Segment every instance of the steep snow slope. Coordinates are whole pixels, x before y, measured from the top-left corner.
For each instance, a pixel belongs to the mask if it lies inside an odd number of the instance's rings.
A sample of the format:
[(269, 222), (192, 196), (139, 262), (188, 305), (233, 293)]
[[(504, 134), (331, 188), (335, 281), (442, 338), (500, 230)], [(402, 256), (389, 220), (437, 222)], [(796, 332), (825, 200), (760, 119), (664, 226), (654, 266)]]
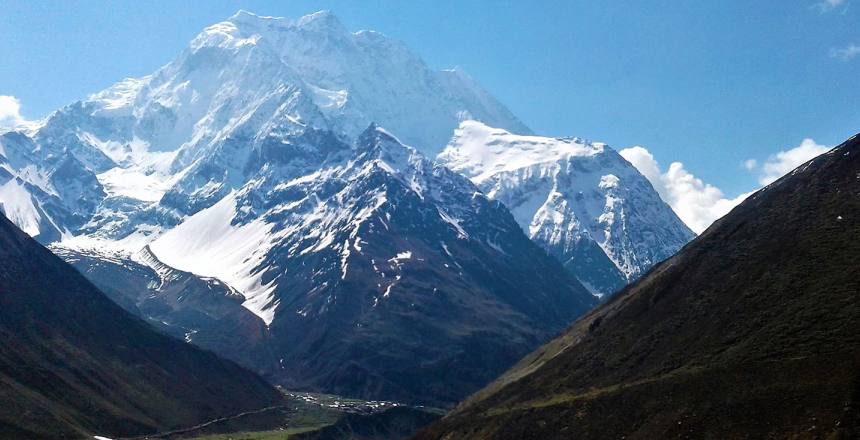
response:
[(527, 128), (468, 76), (458, 71), (432, 71), (401, 43), (373, 31), (350, 32), (329, 12), (318, 12), (294, 21), (282, 18), (262, 17), (241, 11), (226, 21), (210, 26), (197, 36), (180, 56), (150, 76), (125, 80), (52, 118), (49, 125), (59, 119), (76, 119), (93, 130), (83, 130), (82, 142), (92, 145), (116, 162), (140, 162), (140, 156), (147, 151), (174, 151), (184, 146), (178, 165), (186, 164), (212, 141), (232, 135), (241, 128), (246, 136), (265, 136), (271, 128), (270, 124), (288, 121), (318, 128), (328, 128), (354, 139), (368, 124), (375, 121), (401, 135), (404, 141), (434, 153), (442, 148), (460, 119), (467, 115), (516, 132), (529, 132)]
[(348, 32), (333, 14), (324, 11), (303, 17), (296, 22), (275, 18), (263, 18), (241, 11), (229, 20), (239, 29), (236, 38), (254, 38), (258, 45), (268, 40), (279, 56), (309, 86), (313, 99), (324, 114), (352, 138), (372, 122), (376, 122), (398, 134), (404, 142), (428, 153), (438, 152), (444, 145), (459, 120), (465, 117), (480, 119), (516, 132), (529, 133), (528, 129), (509, 111), (466, 75), (452, 70), (438, 72), (430, 70), (421, 59), (400, 42), (373, 31)]
[(437, 159), (443, 164), (470, 177), (488, 196), (504, 203), (530, 237), (559, 259), (586, 285), (599, 294), (611, 293), (642, 274), (656, 263), (672, 255), (694, 236), (637, 170), (607, 145), (574, 138), (560, 139), (517, 135), (473, 121), (464, 121), (459, 126), (449, 144)]
[(0, 188), (0, 207), (2, 207), (3, 214), (25, 232), (32, 236), (37, 236), (40, 232), (40, 226), (43, 220), (43, 212), (34, 203), (33, 198), (29, 192), (25, 188), (23, 183), (17, 179), (8, 179)]
[[(242, 293), (246, 300), (243, 305), (264, 320), (268, 325), (272, 321), (275, 307), (271, 303), (271, 288), (261, 282), (262, 271), (259, 267), (272, 245), (279, 237), (273, 236), (272, 231), (275, 225), (267, 223), (263, 218), (257, 218), (245, 224), (234, 224), (239, 208), (237, 198), (240, 193), (233, 192), (211, 207), (195, 214), (151, 244), (152, 251), (167, 265), (202, 276), (218, 278)], [(242, 195), (248, 194), (250, 188)]]

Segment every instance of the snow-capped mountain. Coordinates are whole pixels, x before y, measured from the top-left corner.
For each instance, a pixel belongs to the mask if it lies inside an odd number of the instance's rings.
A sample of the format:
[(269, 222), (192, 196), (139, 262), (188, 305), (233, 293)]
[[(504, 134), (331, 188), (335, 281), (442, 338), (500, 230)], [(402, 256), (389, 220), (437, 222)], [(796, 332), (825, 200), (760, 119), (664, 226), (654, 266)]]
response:
[(0, 135), (0, 211), (20, 228), (43, 243), (55, 241), (68, 234), (68, 230), (79, 228), (90, 218), (105, 194), (93, 171), (73, 155), (63, 152), (54, 152), (40, 148), (39, 143), (25, 133), (7, 132)]
[[(460, 120), (474, 117), (521, 133), (530, 131), (511, 113), (460, 70), (433, 71), (401, 43), (373, 31), (348, 32), (332, 13), (320, 12), (295, 20), (258, 16), (242, 11), (227, 20), (204, 29), (178, 57), (151, 75), (136, 79), (127, 79), (86, 99), (59, 110), (33, 129), (29, 136), (17, 132), (0, 139), (0, 155), (8, 156), (3, 150), (14, 149), (28, 161), (0, 172), (0, 179), (17, 181), (4, 189), (5, 212), (34, 235), (44, 235), (43, 242), (57, 239), (57, 230), (77, 234), (84, 220), (93, 217), (95, 207), (107, 194), (99, 221), (83, 229), (87, 232), (105, 228), (108, 221), (118, 237), (129, 232), (121, 216), (168, 217), (175, 214), (150, 207), (155, 201), (185, 216), (212, 204), (243, 183), (245, 167), (260, 166), (249, 161), (255, 148), (264, 150), (307, 128), (331, 131), (348, 142), (374, 121), (425, 152), (435, 154), (443, 147)], [(86, 187), (88, 194), (59, 194), (59, 186), (49, 181), (54, 169), (44, 161), (59, 162), (67, 158), (79, 177), (97, 175), (98, 186), (89, 181), (70, 186), (70, 190)], [(55, 217), (45, 205), (52, 195), (60, 196), (62, 212)], [(47, 195), (20, 190), (33, 185)], [(6, 169), (4, 162), (15, 162), (7, 156), (0, 163)], [(81, 200), (86, 206), (73, 206)]]
[(170, 267), (224, 281), (245, 295), (244, 306), (258, 315), (267, 325), (281, 368), (266, 374), (285, 385), (367, 397), (375, 396), (436, 404), (452, 404), (492, 377), (595, 303), (592, 295), (524, 235), (503, 205), (484, 196), (468, 179), (428, 160), (380, 128), (371, 125), (352, 146), (321, 135), (314, 138), (328, 145), (329, 156), (315, 171), (287, 180), (273, 161), (248, 183), (159, 237), (150, 245), (153, 255)]
[(491, 198), (501, 201), (510, 209), (520, 226), (532, 239), (565, 264), (582, 283), (598, 294), (609, 294), (640, 276), (652, 266), (674, 254), (694, 236), (639, 172), (609, 146), (576, 138), (561, 139), (518, 135), (474, 121), (463, 121), (446, 148), (437, 159), (453, 170), (468, 176)]
[[(365, 397), (379, 397), (441, 405), (452, 404), (492, 378), (595, 304), (593, 296), (524, 234), (502, 203), (488, 199), (466, 178), (427, 159), (374, 124), (350, 146), (331, 133), (311, 129), (254, 158), (263, 164), (246, 175), (247, 182), (209, 207), (183, 218), (177, 226), (156, 225), (165, 231), (134, 256), (121, 251), (135, 241), (110, 242), (99, 232), (60, 243), (54, 249), (95, 281), (128, 309), (134, 310), (174, 334), (240, 362), (283, 385)], [(108, 245), (121, 249), (117, 254), (104, 254)], [(311, 156), (320, 162), (302, 169)], [(256, 318), (250, 321), (240, 310), (251, 311)], [(130, 295), (114, 291), (125, 286)]]
[[(58, 111), (31, 128), (0, 135), (0, 199), (4, 213), (73, 264), (124, 307), (168, 332), (235, 360), (284, 385), (350, 395), (447, 405), (477, 389), (596, 303), (595, 297), (536, 241), (566, 264), (595, 293), (608, 293), (678, 248), (691, 235), (636, 170), (607, 147), (512, 134), (463, 120), (478, 119), (522, 134), (530, 130), (460, 71), (434, 72), (401, 44), (373, 31), (349, 32), (329, 13), (316, 13), (294, 21), (242, 13), (203, 30), (178, 57), (148, 77), (124, 81)], [(438, 153), (462, 121), (458, 135), (437, 164), (423, 155)], [(455, 161), (457, 139), (474, 157)], [(455, 167), (478, 183), (446, 168), (442, 163)]]
[[(448, 405), (478, 388), (596, 303), (595, 298), (557, 262), (528, 239), (502, 204), (486, 198), (468, 179), (434, 163), (370, 121), (378, 121), (425, 151), (438, 152), (462, 118), (477, 117), (521, 131), (529, 130), (466, 76), (456, 71), (433, 72), (403, 46), (375, 32), (348, 33), (332, 15), (320, 12), (293, 22), (241, 13), (206, 29), (173, 61), (146, 78), (128, 80), (58, 111), (30, 131), (7, 133), (0, 141), (19, 187), (38, 182), (46, 197), (20, 197), (34, 202), (32, 212), (56, 204), (65, 214), (22, 217), (57, 222), (56, 232), (44, 240), (121, 304), (163, 330), (231, 358), (286, 386), (370, 397)], [(44, 234), (37, 221), (29, 232)]]

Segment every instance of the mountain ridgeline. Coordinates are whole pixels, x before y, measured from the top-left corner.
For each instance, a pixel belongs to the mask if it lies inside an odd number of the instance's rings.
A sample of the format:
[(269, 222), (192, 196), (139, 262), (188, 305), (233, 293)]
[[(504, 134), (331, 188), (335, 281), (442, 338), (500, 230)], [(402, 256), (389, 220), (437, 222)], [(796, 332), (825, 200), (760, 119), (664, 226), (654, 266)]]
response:
[(261, 378), (229, 361), (157, 332), (143, 321), (125, 312), (101, 293), (77, 271), (19, 230), (4, 217), (0, 216), (0, 391), (0, 438), (80, 438), (94, 435), (121, 436), (138, 435), (195, 425), (213, 419), (282, 404), (280, 393)]
[(131, 78), (62, 108), (37, 124), (0, 134), (0, 209), (18, 226), (72, 264), (119, 305), (166, 333), (215, 352), (287, 388), (448, 407), (480, 388), (615, 291), (682, 247), (693, 236), (639, 172), (606, 145), (578, 140), (539, 137), (461, 70), (433, 70), (400, 42), (373, 31), (349, 32), (330, 12), (320, 12), (294, 20), (259, 16), (244, 11), (202, 30), (176, 58), (146, 77)]
[(477, 393), (440, 422), (418, 435), (418, 439), (707, 438), (857, 438), (860, 434), (860, 282), (857, 259), (860, 247), (860, 140), (858, 135), (754, 194), (673, 257), (655, 267), (650, 273), (574, 324), (565, 334), (531, 354), (491, 385)]
[(463, 121), (446, 148), (438, 156), (439, 162), (467, 176), (490, 197), (505, 203), (528, 236), (558, 260), (596, 295), (603, 297), (610, 295), (646, 272), (655, 264), (672, 255), (695, 236), (659, 196), (645, 177), (608, 145), (575, 138), (554, 138), (518, 135), (474, 121)]
[(266, 286), (259, 290), (245, 289), (246, 303), (267, 325), (271, 350), (280, 360), (276, 369), (267, 369), (263, 359), (253, 365), (274, 381), (293, 388), (307, 388), (365, 398), (379, 398), (448, 406), (486, 383), (594, 305), (597, 300), (556, 262), (525, 236), (503, 204), (486, 198), (468, 179), (433, 163), (380, 128), (373, 126), (360, 135), (355, 145), (329, 144), (338, 150), (310, 176), (285, 181), (277, 174), (261, 175), (238, 191), (156, 239), (151, 245), (152, 252), (168, 265), (227, 280), (235, 286)]
[[(241, 12), (200, 32), (178, 56), (148, 76), (126, 79), (31, 124), (0, 132), (0, 432), (0, 438), (63, 438), (142, 435), (196, 426), (207, 421), (272, 407), (303, 418), (270, 383), (294, 390), (446, 408), (468, 399), (417, 437), (421, 439), (704, 438), (855, 438), (860, 431), (860, 148), (857, 136), (754, 194), (697, 238), (636, 168), (605, 143), (538, 136), (460, 69), (434, 71), (400, 42), (373, 31), (349, 32), (332, 13), (320, 12), (291, 20)], [(396, 405), (371, 417), (351, 412), (305, 438), (402, 436), (439, 416), (426, 408)]]

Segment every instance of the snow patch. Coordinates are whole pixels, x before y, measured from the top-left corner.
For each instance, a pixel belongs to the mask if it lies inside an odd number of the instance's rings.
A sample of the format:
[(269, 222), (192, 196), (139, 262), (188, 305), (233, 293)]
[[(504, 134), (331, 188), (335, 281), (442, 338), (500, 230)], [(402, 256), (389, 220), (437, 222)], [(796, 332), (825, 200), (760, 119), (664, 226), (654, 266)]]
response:
[(615, 188), (619, 186), (619, 181), (620, 181), (618, 177), (612, 174), (608, 174), (601, 177), (598, 187), (605, 190), (608, 189)]
[(0, 186), (0, 208), (2, 208), (3, 214), (13, 223), (30, 236), (37, 236), (40, 232), (40, 226), (42, 219), (41, 210), (37, 208), (32, 196), (23, 185), (17, 179), (13, 179)]
[(151, 244), (152, 253), (160, 260), (171, 267), (200, 276), (217, 278), (238, 291), (247, 299), (242, 305), (261, 318), (268, 326), (272, 322), (277, 304), (272, 297), (275, 286), (274, 279), (266, 284), (262, 283), (263, 271), (260, 266), (272, 245), (272, 226), (260, 218), (245, 224), (233, 224), (237, 214), (237, 193), (234, 191), (213, 206), (197, 213), (160, 237)]
[(412, 252), (410, 251), (403, 251), (405, 252), (400, 252), (394, 257), (388, 260), (389, 262), (398, 263), (412, 258)]
[(138, 168), (123, 168), (117, 167), (97, 175), (97, 179), (102, 185), (106, 193), (111, 197), (121, 196), (147, 202), (158, 202), (163, 196), (175, 183), (175, 178), (154, 172), (147, 173)]

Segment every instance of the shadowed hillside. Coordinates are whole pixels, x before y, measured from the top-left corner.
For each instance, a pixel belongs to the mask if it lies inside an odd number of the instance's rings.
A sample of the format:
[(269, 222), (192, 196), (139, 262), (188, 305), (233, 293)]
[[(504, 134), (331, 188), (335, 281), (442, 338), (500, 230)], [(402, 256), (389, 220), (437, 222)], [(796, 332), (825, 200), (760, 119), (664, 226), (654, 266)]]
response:
[(564, 335), (529, 356), (490, 386), (472, 397), (447, 417), (417, 437), (421, 439), (535, 439), (776, 438), (856, 438), (860, 433), (860, 255), (860, 140), (856, 136), (830, 152), (811, 161), (746, 200), (681, 251), (606, 304), (575, 323)]
[(121, 436), (147, 433), (192, 425), (223, 416), (280, 404), (280, 393), (257, 376), (228, 361), (157, 332), (113, 303), (75, 270), (15, 227), (4, 217), (0, 216), (0, 373), (0, 438), (75, 438), (96, 435)]

